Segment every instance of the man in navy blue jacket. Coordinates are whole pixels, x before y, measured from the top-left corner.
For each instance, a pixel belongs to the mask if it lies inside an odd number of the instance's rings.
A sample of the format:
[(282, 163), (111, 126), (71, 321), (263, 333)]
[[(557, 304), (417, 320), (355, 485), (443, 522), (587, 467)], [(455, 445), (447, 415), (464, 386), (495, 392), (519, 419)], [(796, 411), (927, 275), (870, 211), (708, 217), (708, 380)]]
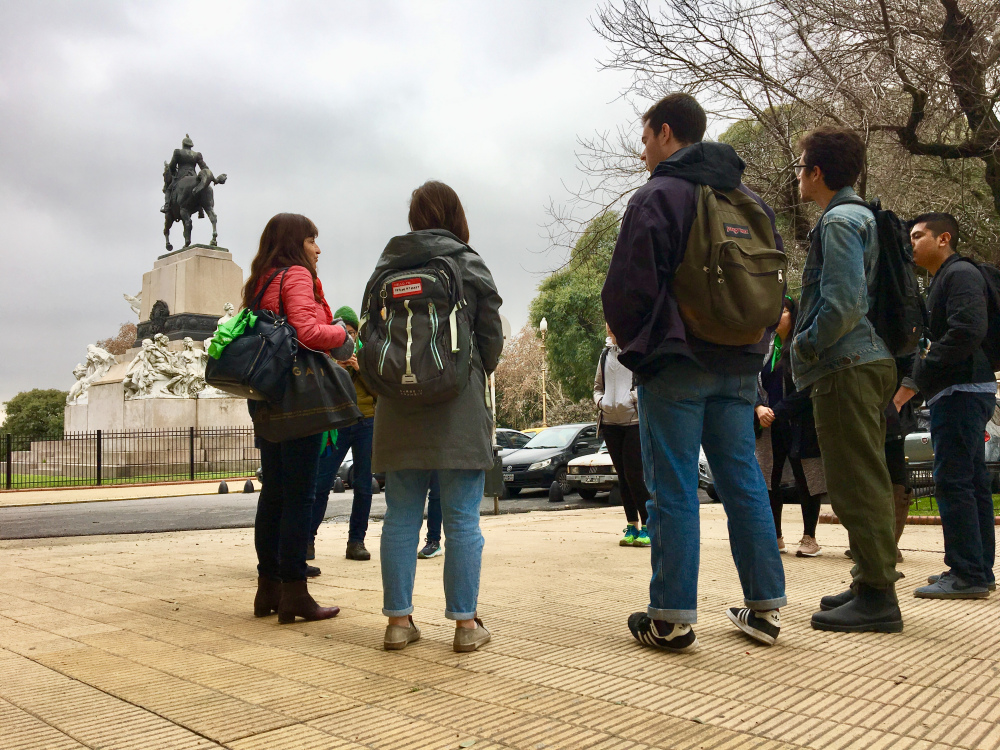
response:
[[(601, 296), (605, 317), (622, 350), (618, 359), (637, 374), (640, 424), (645, 481), (652, 498), (648, 502), (652, 569), (649, 608), (630, 616), (628, 624), (633, 636), (645, 645), (681, 652), (694, 650), (700, 541), (698, 486), (699, 443), (705, 448), (729, 522), (731, 548), (744, 594), (745, 606), (728, 609), (727, 615), (742, 631), (762, 642), (773, 645), (780, 628), (778, 609), (786, 603), (783, 570), (766, 486), (754, 453), (753, 408), (756, 401), (756, 377), (768, 345), (767, 335), (757, 344), (738, 348), (700, 341), (686, 331), (672, 288), (672, 277), (683, 257), (696, 210), (698, 184), (726, 191), (738, 189), (755, 198), (774, 223), (774, 212), (740, 182), (745, 164), (727, 144), (703, 142), (707, 116), (694, 98), (685, 94), (670, 94), (643, 115), (643, 158), (651, 177), (630, 199)], [(778, 250), (784, 249), (775, 229)]]

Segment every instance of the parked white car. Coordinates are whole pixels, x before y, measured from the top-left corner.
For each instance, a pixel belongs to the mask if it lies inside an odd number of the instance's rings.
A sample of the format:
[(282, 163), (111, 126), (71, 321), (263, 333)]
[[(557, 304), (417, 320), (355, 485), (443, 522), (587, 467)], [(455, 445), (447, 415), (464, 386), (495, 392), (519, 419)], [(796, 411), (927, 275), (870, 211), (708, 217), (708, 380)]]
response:
[(573, 459), (568, 463), (566, 479), (572, 491), (577, 491), (584, 500), (593, 500), (599, 492), (611, 492), (618, 484), (618, 476), (606, 446), (602, 441), (598, 452)]

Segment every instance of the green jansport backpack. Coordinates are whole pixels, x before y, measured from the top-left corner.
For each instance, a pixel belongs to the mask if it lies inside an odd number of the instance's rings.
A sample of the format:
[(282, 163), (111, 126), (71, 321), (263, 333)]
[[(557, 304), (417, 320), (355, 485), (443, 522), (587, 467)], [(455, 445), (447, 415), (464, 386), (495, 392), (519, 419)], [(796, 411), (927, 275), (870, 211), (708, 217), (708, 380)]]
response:
[(364, 305), (359, 333), (363, 346), (358, 354), (361, 378), (370, 391), (379, 396), (414, 404), (433, 404), (455, 398), (469, 382), (472, 330), (466, 306), (460, 269), (452, 257), (433, 257), (418, 267), (386, 270), (376, 280)]
[(787, 270), (786, 254), (778, 250), (769, 217), (754, 198), (740, 190), (724, 191), (699, 184), (696, 214), (682, 260), (674, 275), (673, 288), (681, 316), (689, 332), (702, 340), (722, 345), (739, 346), (760, 342), (768, 326), (776, 325), (781, 313)]

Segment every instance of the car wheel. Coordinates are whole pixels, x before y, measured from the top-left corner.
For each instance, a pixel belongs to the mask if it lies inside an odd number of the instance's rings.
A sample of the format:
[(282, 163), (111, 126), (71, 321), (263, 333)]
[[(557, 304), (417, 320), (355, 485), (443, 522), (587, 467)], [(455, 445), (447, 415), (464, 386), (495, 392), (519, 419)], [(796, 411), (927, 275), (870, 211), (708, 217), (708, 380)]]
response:
[(598, 491), (591, 489), (579, 489), (578, 492), (581, 497), (585, 500), (589, 501), (593, 501), (596, 497)]
[(573, 490), (567, 480), (567, 471), (565, 466), (557, 471), (555, 479), (558, 483), (563, 494), (569, 494)]
[(611, 490), (608, 497), (608, 501), (610, 505), (619, 506), (623, 505), (620, 489), (616, 484)]
[(520, 493), (522, 488), (518, 487), (506, 487), (506, 493), (510, 498), (517, 497)]
[(713, 502), (720, 502), (720, 498), (716, 489), (714, 483), (710, 484), (706, 487), (706, 493)]

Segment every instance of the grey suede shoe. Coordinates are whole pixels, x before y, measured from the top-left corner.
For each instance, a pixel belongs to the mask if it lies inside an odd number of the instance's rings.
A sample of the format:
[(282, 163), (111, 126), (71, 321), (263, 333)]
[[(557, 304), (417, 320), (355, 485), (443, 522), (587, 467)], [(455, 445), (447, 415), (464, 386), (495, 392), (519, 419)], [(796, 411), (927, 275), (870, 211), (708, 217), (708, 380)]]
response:
[[(943, 577), (947, 576), (950, 571), (945, 571), (944, 573), (937, 575), (932, 575), (927, 577), (928, 584), (933, 584), (937, 582)], [(994, 581), (987, 584), (987, 589), (991, 592), (996, 590), (996, 582)]]
[(453, 645), (453, 650), (459, 653), (463, 653), (476, 651), (480, 647), (487, 644), (491, 638), (491, 634), (485, 627), (481, 619), (476, 616), (475, 621), (478, 627), (474, 629), (456, 627), (455, 635)]
[(952, 574), (948, 573), (940, 576), (934, 583), (915, 589), (914, 596), (918, 598), (939, 599), (986, 599), (989, 595), (988, 587), (971, 584)]
[(419, 629), (413, 621), (411, 615), (408, 627), (392, 625), (387, 626), (384, 638), (384, 646), (385, 650), (402, 650), (409, 644), (419, 640), (421, 633)]

